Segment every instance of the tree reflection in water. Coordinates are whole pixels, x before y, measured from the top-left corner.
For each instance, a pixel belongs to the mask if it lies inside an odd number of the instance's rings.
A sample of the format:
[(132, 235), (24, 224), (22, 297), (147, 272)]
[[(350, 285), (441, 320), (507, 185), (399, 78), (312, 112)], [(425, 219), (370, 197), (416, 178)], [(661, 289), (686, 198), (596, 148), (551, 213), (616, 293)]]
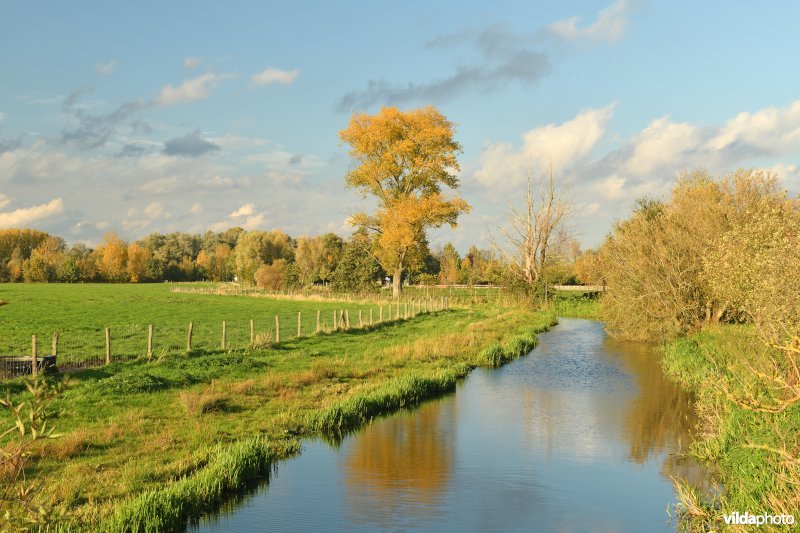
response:
[(428, 402), (417, 409), (413, 416), (393, 416), (376, 422), (362, 431), (347, 450), (342, 463), (347, 498), (354, 521), (388, 526), (411, 505), (416, 515), (430, 517), (436, 515), (451, 476), (454, 460), (456, 403), (451, 396), (442, 399)]

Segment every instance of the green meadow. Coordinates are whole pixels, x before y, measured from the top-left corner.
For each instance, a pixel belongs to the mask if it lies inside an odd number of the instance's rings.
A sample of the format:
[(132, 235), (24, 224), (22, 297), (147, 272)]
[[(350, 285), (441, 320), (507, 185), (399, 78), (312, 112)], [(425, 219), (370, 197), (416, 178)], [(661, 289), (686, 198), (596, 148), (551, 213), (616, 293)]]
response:
[[(32, 335), (37, 334), (40, 354), (50, 354), (52, 334), (58, 332), (59, 361), (66, 362), (103, 358), (105, 353), (105, 327), (110, 329), (112, 355), (129, 357), (147, 354), (148, 325), (154, 325), (153, 352), (155, 356), (186, 349), (189, 323), (193, 323), (192, 349), (207, 350), (221, 348), (222, 322), (226, 321), (226, 347), (242, 348), (250, 345), (250, 323), (252, 319), (255, 334), (274, 339), (276, 324), (275, 316), (279, 317), (281, 341), (298, 335), (298, 313), (301, 313), (301, 335), (315, 334), (319, 310), (321, 330), (333, 330), (335, 314), (346, 309), (351, 327), (358, 325), (358, 312), (366, 325), (372, 310), (373, 324), (378, 322), (382, 306), (384, 321), (389, 318), (389, 303), (341, 302), (320, 299), (308, 300), (289, 298), (281, 299), (234, 295), (184, 293), (174, 291), (212, 288), (211, 284), (4, 284), (0, 288), (0, 299), (8, 303), (0, 307), (0, 355), (30, 355)], [(398, 309), (396, 305), (391, 308), (391, 317), (396, 318)], [(404, 315), (405, 307), (401, 304), (399, 311)]]
[[(0, 307), (4, 335), (82, 327), (85, 335), (105, 324), (155, 323), (160, 331), (170, 324), (177, 328), (190, 321), (215, 323), (281, 316), (349, 309), (352, 329), (304, 336), (288, 335), (279, 344), (203, 349), (186, 354), (184, 350), (166, 350), (156, 356), (91, 368), (68, 376), (67, 390), (55, 401), (55, 425), (61, 437), (38, 443), (28, 477), (42, 482), (43, 497), (67, 511), (67, 529), (104, 530), (178, 530), (189, 518), (211, 509), (251, 480), (267, 475), (272, 462), (297, 452), (299, 436), (321, 434), (334, 439), (380, 415), (453, 390), (457, 381), (477, 366), (497, 366), (527, 353), (537, 344), (536, 333), (546, 329), (555, 321), (550, 313), (493, 304), (465, 305), (420, 314), (410, 319), (354, 327), (354, 312), (377, 308), (377, 304), (174, 293), (165, 285), (4, 285), (1, 297), (10, 304)], [(0, 395), (19, 402), (27, 396), (21, 378), (0, 383)]]

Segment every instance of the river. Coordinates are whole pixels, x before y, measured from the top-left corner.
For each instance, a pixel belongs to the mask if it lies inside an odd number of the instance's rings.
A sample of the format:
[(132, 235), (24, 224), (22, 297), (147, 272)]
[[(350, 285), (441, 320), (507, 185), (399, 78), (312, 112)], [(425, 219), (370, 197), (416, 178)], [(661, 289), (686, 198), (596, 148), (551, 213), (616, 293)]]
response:
[(668, 523), (667, 507), (676, 501), (670, 475), (707, 487), (707, 473), (680, 452), (687, 450), (695, 422), (691, 396), (664, 377), (655, 351), (645, 344), (619, 342), (607, 337), (600, 322), (562, 318), (558, 326), (540, 336), (540, 345), (529, 355), (498, 369), (477, 369), (459, 384), (455, 393), (379, 420), (333, 444), (306, 439), (301, 456), (282, 462), (269, 480), (214, 515), (204, 517), (189, 530), (199, 532), (248, 531), (362, 531), (366, 530), (485, 531), (672, 531), (676, 525)]

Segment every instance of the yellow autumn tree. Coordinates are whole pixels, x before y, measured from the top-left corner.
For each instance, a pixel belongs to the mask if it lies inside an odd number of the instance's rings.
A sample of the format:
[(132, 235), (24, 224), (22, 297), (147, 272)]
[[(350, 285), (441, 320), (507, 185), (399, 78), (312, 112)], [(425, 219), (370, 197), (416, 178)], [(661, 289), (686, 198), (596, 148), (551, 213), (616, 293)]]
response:
[(130, 282), (135, 283), (142, 281), (146, 278), (148, 268), (151, 257), (150, 251), (146, 248), (135, 243), (131, 243), (128, 247), (127, 253), (128, 261), (127, 268), (130, 278)]
[(128, 259), (128, 249), (127, 244), (114, 233), (111, 232), (104, 235), (104, 242), (97, 248), (98, 266), (98, 270), (105, 279), (109, 281), (127, 281), (128, 277), (127, 265)]
[(404, 112), (394, 107), (384, 107), (375, 115), (354, 113), (348, 127), (339, 132), (340, 139), (350, 145), (350, 155), (358, 165), (345, 176), (347, 185), (356, 189), (365, 197), (370, 194), (378, 201), (378, 210), (372, 215), (360, 211), (351, 218), (351, 224), (374, 233), (374, 254), (385, 270), (393, 275), (393, 297), (399, 298), (402, 277), (409, 264), (419, 260), (426, 247), (425, 233), (427, 228), (439, 227), (446, 223), (455, 228), (459, 214), (468, 212), (471, 208), (463, 199), (446, 197), (442, 192), (443, 187), (457, 190), (459, 165), (456, 156), (462, 148), (454, 139), (454, 126), (435, 107), (429, 106)]

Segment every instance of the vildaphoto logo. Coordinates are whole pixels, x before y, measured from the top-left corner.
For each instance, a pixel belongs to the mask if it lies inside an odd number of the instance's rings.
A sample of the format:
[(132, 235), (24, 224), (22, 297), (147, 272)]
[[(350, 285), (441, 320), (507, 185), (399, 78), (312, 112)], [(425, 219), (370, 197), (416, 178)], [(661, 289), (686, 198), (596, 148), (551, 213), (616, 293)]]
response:
[(795, 519), (793, 515), (782, 515), (756, 514), (735, 512), (724, 516), (724, 521), (726, 525), (754, 525), (758, 526), (765, 525), (795, 525)]

